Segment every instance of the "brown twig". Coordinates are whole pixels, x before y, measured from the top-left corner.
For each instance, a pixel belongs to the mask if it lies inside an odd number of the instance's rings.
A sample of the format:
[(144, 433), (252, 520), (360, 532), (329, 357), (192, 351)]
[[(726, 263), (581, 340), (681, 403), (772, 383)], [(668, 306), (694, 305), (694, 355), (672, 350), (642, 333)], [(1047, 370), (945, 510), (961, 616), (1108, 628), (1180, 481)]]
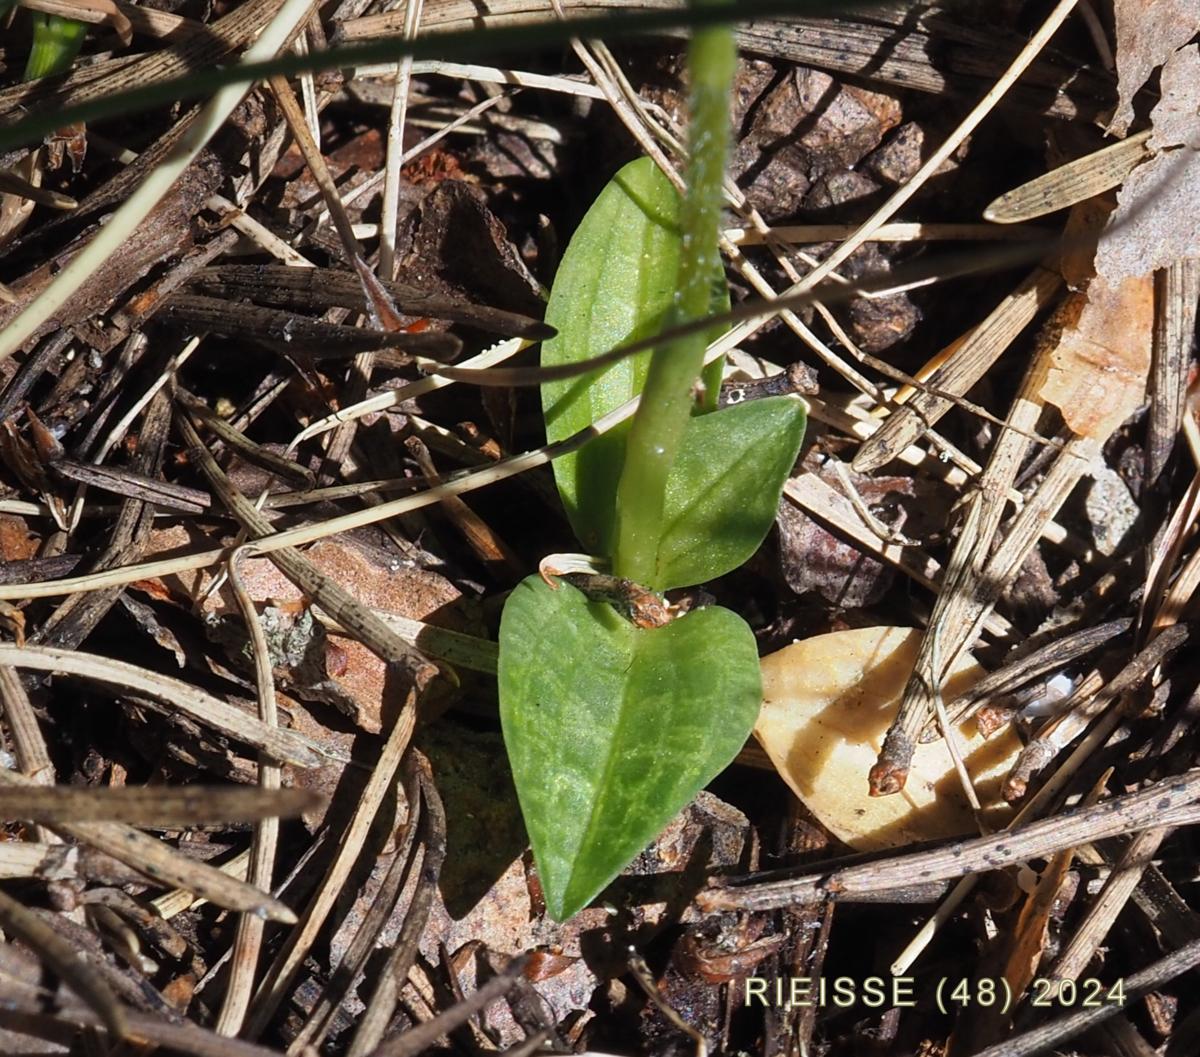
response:
[(1164, 779), (1139, 792), (1116, 797), (1092, 808), (1073, 810), (1008, 831), (954, 843), (935, 850), (891, 857), (882, 861), (829, 872), (811, 873), (787, 880), (712, 887), (701, 893), (697, 900), (704, 910), (733, 909), (762, 910), (805, 903), (869, 891), (876, 892), (919, 882), (930, 882), (1003, 867), (1117, 834), (1135, 832), (1158, 825), (1195, 823), (1200, 817), (1195, 801), (1200, 797), (1200, 771), (1191, 771), (1177, 778)]

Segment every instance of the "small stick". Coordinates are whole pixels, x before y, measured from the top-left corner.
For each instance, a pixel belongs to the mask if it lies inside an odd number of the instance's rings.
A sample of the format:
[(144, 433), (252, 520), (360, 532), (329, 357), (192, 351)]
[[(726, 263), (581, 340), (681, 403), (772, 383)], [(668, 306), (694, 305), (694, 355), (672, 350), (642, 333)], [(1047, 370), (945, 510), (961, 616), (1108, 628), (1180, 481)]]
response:
[(1089, 680), (1085, 680), (1065, 706), (1062, 715), (1042, 726), (1037, 736), (1023, 748), (1004, 784), (1004, 797), (1011, 801), (1023, 798), (1029, 780), (1052, 760), (1056, 754), (1068, 745), (1100, 714), (1112, 706), (1119, 697), (1141, 685), (1167, 656), (1182, 646), (1190, 634), (1187, 625), (1174, 625), (1164, 629), (1097, 693), (1088, 693)]
[(34, 184), (9, 171), (0, 170), (0, 192), (16, 195), (36, 204), (64, 211), (71, 211), (77, 209), (79, 204), (77, 200), (66, 195)]
[[(914, 20), (880, 17), (886, 9), (876, 7), (869, 19), (804, 17), (790, 11), (788, 20), (762, 19), (734, 26), (739, 49), (805, 65), (882, 80), (907, 90), (930, 92), (942, 98), (961, 91), (963, 83), (978, 84), (1003, 72), (1006, 58), (1027, 43), (1014, 33), (1001, 36), (993, 30), (978, 46), (967, 49), (938, 49), (927, 30)], [(1052, 62), (1027, 89), (1017, 84), (1014, 101), (1040, 115), (1071, 119), (1097, 117), (1106, 105), (1111, 109), (1109, 84), (1085, 68), (1072, 70), (1071, 95), (1057, 87), (1062, 83), (1062, 69)], [(486, 7), (439, 3), (431, 5), (424, 23), (430, 32), (506, 27), (527, 22), (534, 16), (528, 0), (489, 0)], [(367, 40), (399, 30), (404, 8), (395, 8), (382, 13), (347, 19), (340, 27), (340, 38), (346, 41)], [(646, 0), (572, 0), (564, 5), (574, 14), (594, 14), (610, 9), (647, 8)], [(653, 6), (673, 6), (674, 0), (659, 1)]]
[[(217, 414), (202, 401), (177, 384), (173, 394), (201, 424), (249, 463), (256, 465), (307, 491), (313, 488), (316, 478), (310, 470), (252, 441), (230, 423)], [(212, 500), (205, 494), (206, 499)]]
[[(363, 308), (362, 286), (358, 276), (349, 270), (334, 268), (298, 268), (280, 265), (238, 265), (222, 264), (199, 270), (190, 280), (192, 288), (209, 295), (228, 299), (247, 298), (268, 306), (315, 312), (337, 307), (359, 310)], [(383, 288), (405, 314), (416, 317), (430, 317), (457, 322), (485, 331), (537, 340), (553, 337), (555, 330), (540, 321), (528, 316), (424, 292), (407, 284), (381, 279)]]
[(311, 742), (296, 731), (268, 728), (241, 710), (185, 682), (123, 662), (79, 651), (42, 646), (19, 647), (0, 642), (0, 665), (69, 674), (95, 680), (160, 701), (197, 722), (268, 754), (274, 759), (302, 767), (317, 767), (321, 757)]
[(1087, 909), (1084, 919), (1069, 942), (1063, 947), (1049, 972), (1043, 974), (1049, 979), (1061, 980), (1078, 978), (1084, 971), (1138, 885), (1162, 843), (1173, 830), (1166, 827), (1155, 827), (1138, 833), (1129, 843), (1119, 862), (1107, 877), (1100, 893)]
[[(418, 956), (420, 939), (428, 923), (435, 892), (447, 854), (447, 835), (445, 810), (432, 778), (428, 760), (417, 752), (416, 757), (422, 799), (426, 808), (422, 827), (423, 857), (416, 889), (407, 909), (399, 933), (355, 1030), (345, 1057), (361, 1057), (374, 1051), (392, 1019), (402, 982), (407, 980)], [(289, 1048), (289, 1055), (295, 1053), (295, 1046)]]
[(212, 27), (200, 21), (166, 11), (162, 11), (121, 0), (115, 0), (115, 7), (128, 21), (134, 32), (146, 36), (159, 39), (169, 38), (174, 41), (181, 41), (195, 38), (211, 33)]
[[(402, 834), (392, 839), (398, 845), (368, 912), (323, 990), (288, 1049), (306, 1053), (318, 1051), (335, 1021), (335, 1013), (358, 983), (367, 960), (380, 942), (380, 935), (397, 909), (397, 902), (418, 864), (416, 856), (418, 831), (422, 826), (423, 811), (419, 777), (415, 765), (419, 755), (413, 751), (404, 760), (403, 799), (408, 811), (402, 825)], [(424, 878), (429, 878), (429, 856), (423, 846), (420, 850), (420, 869)], [(361, 1034), (363, 1019), (370, 1015), (369, 1008), (358, 1020), (355, 1034)], [(380, 977), (391, 977), (393, 990), (397, 977), (386, 967)]]
[(1164, 779), (1136, 793), (1116, 797), (1090, 808), (1078, 808), (1025, 825), (1019, 829), (951, 843), (935, 850), (898, 855), (884, 860), (827, 872), (808, 873), (786, 880), (745, 884), (737, 887), (712, 885), (698, 896), (698, 904), (706, 912), (728, 909), (761, 910), (814, 903), (826, 899), (960, 877), (972, 872), (1000, 869), (1031, 859), (1045, 857), (1066, 848), (1161, 825), (1196, 824), (1200, 819), (1196, 802), (1200, 797), (1200, 770), (1191, 770), (1180, 776)]
[[(953, 223), (893, 222), (880, 226), (865, 242), (948, 241), (994, 241), (998, 239), (1041, 239), (1053, 234), (1048, 228), (1023, 226), (1015, 226), (999, 228), (989, 224)], [(812, 244), (841, 240), (850, 237), (857, 229), (858, 225), (846, 224), (823, 224), (789, 225), (771, 225), (768, 232), (761, 232), (755, 228), (729, 228), (724, 231), (724, 237), (737, 246), (760, 245), (772, 237), (789, 244)]]
[[(403, 143), (413, 57), (402, 54), (394, 81), (386, 144), (385, 173), (380, 223), (378, 276), (383, 281), (391, 280), (396, 273), (395, 256), (402, 164), (404, 149)], [(405, 5), (403, 29), (403, 38), (408, 41), (416, 37), (424, 5), (423, 0), (410, 0)]]
[[(391, 627), (402, 638), (427, 655), (447, 662), (452, 665), (495, 676), (497, 670), (498, 646), (493, 641), (435, 626), (382, 610), (373, 610), (379, 618)], [(347, 634), (346, 630), (317, 606), (315, 617), (332, 631)]]
[(372, 330), (315, 320), (289, 312), (188, 293), (174, 293), (165, 302), (155, 318), (172, 322), (179, 326), (259, 341), (265, 340), (276, 343), (314, 360), (341, 359), (369, 350), (388, 348), (445, 359), (454, 358), (461, 350), (461, 342), (451, 334)]
[(708, 1057), (708, 1043), (704, 1036), (667, 1003), (659, 991), (649, 967), (639, 952), (632, 945), (628, 950), (626, 960), (634, 979), (657, 1011), (676, 1029), (692, 1040), (694, 1057)]
[(1186, 402), (1187, 374), (1200, 294), (1200, 260), (1179, 260), (1156, 275), (1156, 308), (1150, 388), (1152, 396), (1146, 454), (1146, 489), (1153, 488), (1163, 472), (1179, 432)]
[[(1040, 676), (1064, 667), (1073, 661), (1095, 650), (1116, 636), (1123, 634), (1132, 627), (1132, 619), (1125, 618), (1076, 632), (1053, 641), (985, 676), (946, 706), (951, 721), (957, 723), (969, 714), (972, 709), (988, 699), (1011, 693)], [(919, 740), (923, 744), (935, 741), (938, 737), (931, 718)]]
[(352, 817), (340, 837), (336, 853), (303, 917), (299, 927), (291, 931), (254, 998), (243, 1034), (253, 1037), (262, 1032), (288, 994), (294, 979), (312, 950), (331, 912), (343, 895), (343, 890), (362, 853), (372, 824), (386, 799), (394, 788), (396, 774), (403, 756), (407, 750), (416, 721), (418, 690), (410, 686), (386, 740), (378, 749), (378, 757)]
[(355, 261), (362, 258), (362, 251), (354, 234), (351, 222), (342, 204), (334, 181), (288, 81), (285, 77), (277, 75), (269, 78), (268, 83), (278, 103), (298, 148), (329, 209), (348, 260)]
[[(203, 896), (199, 896), (188, 890), (177, 888), (149, 901), (155, 912), (166, 921), (208, 901)], [(216, 867), (221, 873), (240, 881), (245, 880), (248, 872), (250, 853), (248, 848), (240, 852), (234, 857)]]
[[(473, 80), (575, 95), (596, 99), (606, 98), (602, 90), (574, 75), (556, 76), (476, 64), (460, 63), (437, 60), (412, 62), (411, 74), (416, 75), (437, 75), (457, 79)], [(355, 69), (355, 79), (392, 76), (396, 75), (395, 63), (372, 66), (360, 66)]]
[(0, 818), (26, 820), (46, 824), (89, 822), (120, 822), (128, 825), (166, 829), (206, 823), (219, 824), (268, 818), (295, 817), (317, 805), (322, 798), (311, 790), (300, 788), (276, 789), (265, 792), (244, 786), (210, 786), (154, 787), (120, 786), (86, 788), (38, 785), (27, 787), (0, 787)]
[[(191, 1021), (171, 1021), (159, 1013), (145, 1013), (122, 1006), (129, 1035), (137, 1040), (138, 1047), (146, 1045), (197, 1057), (278, 1057), (278, 1051), (238, 1040), (223, 1038)], [(104, 1022), (98, 1014), (85, 1005), (72, 1005), (57, 1009), (53, 1017), (44, 1014), (44, 995), (39, 993), (14, 1000), (8, 996), (12, 986), (6, 988), (4, 1009), (0, 1011), (0, 1025), (25, 1035), (42, 1030), (51, 1041), (60, 1042), (63, 1036), (62, 1027), (64, 1023), (77, 1028), (104, 1028)]]
[(504, 970), (484, 984), (464, 1000), (425, 1022), (385, 1039), (373, 1052), (373, 1057), (415, 1057), (429, 1049), (435, 1041), (507, 993), (521, 975), (528, 959), (525, 954), (513, 959)]
[[(78, 822), (74, 823), (55, 823), (52, 828), (61, 836), (87, 844), (135, 870), (156, 885), (182, 888), (228, 909), (264, 914), (271, 920), (289, 924), (295, 923), (297, 917), (286, 905), (273, 897), (204, 863), (191, 860), (164, 843), (126, 824), (113, 822)], [(0, 786), (30, 786), (30, 780), (14, 772), (0, 769)]]
[(825, 464), (832, 466), (847, 496), (850, 500), (856, 512), (863, 521), (883, 542), (905, 547), (917, 546), (917, 541), (910, 540), (901, 533), (894, 531), (873, 514), (855, 486), (844, 463), (835, 457), (826, 458)]
[(953, 406), (951, 400), (931, 390), (960, 397), (972, 388), (1057, 292), (1063, 280), (1057, 274), (1039, 266), (981, 322), (960, 339), (952, 354), (924, 380), (928, 388), (914, 396), (888, 417), (878, 431), (859, 448), (851, 466), (858, 472), (868, 472), (879, 468), (921, 437)]
[(21, 772), (39, 785), (53, 785), (55, 781), (55, 770), (32, 705), (21, 681), (14, 668), (0, 665), (0, 702), (12, 739)]
[(211, 509), (212, 497), (203, 491), (124, 469), (117, 469), (106, 466), (79, 462), (66, 458), (58, 458), (49, 464), (54, 471), (66, 479), (98, 488), (104, 491), (164, 508), (189, 513), (202, 513)]
[[(524, 565), (513, 549), (477, 514), (461, 498), (454, 496), (446, 499), (443, 503), (444, 510), (481, 562), (503, 579), (519, 580), (523, 574)], [(438, 474), (427, 447), (418, 437), (412, 436), (405, 441), (405, 447), (427, 479), (436, 479)]]

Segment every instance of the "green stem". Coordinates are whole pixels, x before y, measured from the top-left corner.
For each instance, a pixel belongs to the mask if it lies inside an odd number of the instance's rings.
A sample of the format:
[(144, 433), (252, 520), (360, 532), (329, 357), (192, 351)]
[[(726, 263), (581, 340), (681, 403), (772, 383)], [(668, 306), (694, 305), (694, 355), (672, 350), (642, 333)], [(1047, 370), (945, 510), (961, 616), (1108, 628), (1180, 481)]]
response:
[[(613, 561), (615, 575), (655, 587), (667, 477), (677, 456), (693, 409), (693, 389), (702, 369), (706, 337), (701, 333), (672, 341), (654, 352), (629, 437), (616, 501), (616, 543)], [(683, 250), (680, 262), (675, 307), (666, 325), (682, 324), (709, 314), (713, 277), (719, 266), (718, 234), (722, 199), (722, 183), (729, 140), (729, 93), (736, 61), (736, 51), (732, 32), (724, 26), (697, 30), (689, 47), (688, 61), (691, 86), (687, 191), (679, 211)], [(730, 6), (715, 0), (693, 0), (693, 6)]]
[(84, 42), (88, 26), (84, 23), (41, 12), (33, 12), (33, 45), (27, 61), (25, 72), (25, 80), (29, 81), (56, 75), (69, 69)]

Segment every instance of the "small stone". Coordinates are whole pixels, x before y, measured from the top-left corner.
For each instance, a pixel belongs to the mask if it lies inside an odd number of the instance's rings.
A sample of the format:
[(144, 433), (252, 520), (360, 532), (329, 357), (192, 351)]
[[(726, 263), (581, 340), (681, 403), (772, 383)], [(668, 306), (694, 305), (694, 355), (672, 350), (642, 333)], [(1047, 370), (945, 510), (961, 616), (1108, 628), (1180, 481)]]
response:
[(1092, 470), (1092, 483), (1085, 500), (1085, 509), (1096, 547), (1104, 556), (1112, 556), (1119, 548), (1138, 517), (1139, 508), (1122, 476), (1101, 460), (1097, 460)]
[(915, 122), (907, 122), (896, 130), (888, 140), (868, 156), (864, 163), (865, 170), (883, 182), (897, 187), (910, 180), (922, 164), (922, 153), (925, 141), (924, 130)]

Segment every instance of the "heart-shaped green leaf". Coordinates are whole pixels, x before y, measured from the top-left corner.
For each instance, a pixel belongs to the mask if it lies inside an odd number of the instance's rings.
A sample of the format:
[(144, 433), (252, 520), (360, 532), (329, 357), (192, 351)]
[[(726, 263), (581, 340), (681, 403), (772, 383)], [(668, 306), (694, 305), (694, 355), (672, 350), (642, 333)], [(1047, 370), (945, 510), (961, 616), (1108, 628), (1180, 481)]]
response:
[(537, 577), (529, 577), (514, 590), (505, 607), (500, 628), (499, 697), (505, 743), (550, 915), (563, 921), (591, 901), (740, 750), (753, 726), (761, 704), (761, 681), (753, 633), (737, 614), (717, 607), (699, 609), (659, 629), (638, 629), (604, 603), (592, 602), (565, 582), (553, 591)]
[[(586, 214), (567, 247), (553, 284), (545, 318), (559, 333), (542, 346), (543, 366), (579, 362), (660, 331), (675, 300), (675, 285), (683, 246), (679, 226), (679, 195), (650, 158), (641, 158), (623, 167), (606, 186)], [(623, 463), (627, 427), (621, 427), (553, 463), (560, 494), (575, 533), (590, 553), (611, 554), (614, 498)], [(579, 431), (641, 392), (650, 354), (646, 352), (581, 377), (542, 386), (542, 398), (548, 441), (560, 440)], [(714, 408), (721, 370), (719, 362), (705, 370), (706, 400), (700, 411)], [(711, 311), (724, 312), (730, 304), (723, 274), (715, 274)]]
[(805, 405), (797, 398), (784, 396), (752, 401), (689, 420), (684, 443), (667, 480), (657, 576), (653, 585), (658, 590), (694, 585), (728, 573), (748, 560), (763, 541), (776, 516), (780, 493), (797, 457), (804, 435), (806, 420)]

